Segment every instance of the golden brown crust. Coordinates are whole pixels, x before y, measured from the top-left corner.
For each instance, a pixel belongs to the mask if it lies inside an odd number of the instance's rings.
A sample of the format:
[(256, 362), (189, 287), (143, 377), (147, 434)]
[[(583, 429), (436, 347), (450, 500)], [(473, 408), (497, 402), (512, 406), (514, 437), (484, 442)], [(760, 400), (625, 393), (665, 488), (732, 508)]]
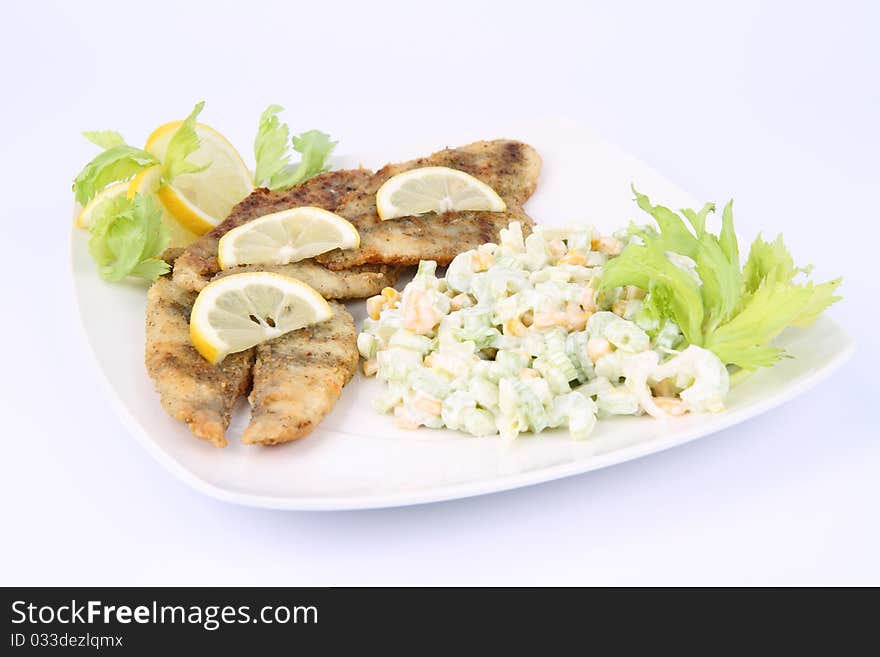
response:
[[(478, 141), (459, 148), (440, 151), (430, 156), (402, 163), (387, 165), (377, 172), (362, 186), (344, 198), (335, 211), (353, 223), (359, 231), (361, 242), (359, 249), (332, 252), (318, 256), (317, 260), (331, 269), (337, 270), (367, 263), (381, 263), (397, 265), (411, 265), (423, 260), (435, 260), (440, 264), (448, 264), (455, 255), (486, 242), (497, 241), (501, 230), (512, 221), (521, 221), (526, 234), (534, 223), (521, 206), (534, 193), (541, 168), (541, 159), (530, 145), (510, 140)], [(380, 221), (376, 210), (375, 195), (381, 185), (395, 174), (426, 166), (444, 166), (464, 171), (491, 186), (507, 202), (508, 210), (502, 213), (469, 212), (434, 214)]]
[(252, 417), (240, 440), (246, 444), (272, 445), (291, 441), (309, 434), (333, 407), (346, 383), (353, 377), (359, 359), (356, 342), (357, 332), (353, 318), (341, 304), (331, 303), (335, 315), (325, 322), (295, 331), (257, 346), (253, 377), (253, 389), (249, 397), (252, 407)]
[(271, 272), (295, 278), (313, 288), (326, 299), (361, 299), (377, 294), (386, 287), (393, 286), (401, 272), (401, 268), (384, 265), (363, 265), (340, 271), (332, 271), (310, 259), (285, 265), (254, 265), (230, 268), (217, 274), (215, 279), (238, 273), (257, 271)]
[(500, 231), (505, 228), (513, 221), (520, 221), (524, 235), (528, 235), (534, 223), (521, 207), (509, 206), (506, 212), (467, 212), (447, 213), (425, 217), (408, 217), (382, 222), (395, 225), (387, 227), (382, 226), (373, 231), (359, 229), (362, 237), (360, 250), (336, 251), (327, 254), (326, 268), (342, 271), (369, 263), (384, 263), (391, 266), (404, 267), (417, 264), (422, 260), (433, 260), (442, 265), (448, 265), (456, 255), (488, 242), (497, 242), (500, 238)]
[(179, 256), (182, 255), (185, 250), (185, 247), (167, 247), (160, 256), (162, 260), (163, 260), (171, 266), (173, 266)]
[(290, 189), (273, 191), (263, 188), (256, 189), (247, 197), (234, 207), (228, 218), (190, 245), (175, 261), (173, 275), (175, 283), (187, 290), (200, 291), (220, 269), (217, 260), (217, 248), (220, 238), (228, 231), (260, 216), (300, 206), (314, 206), (332, 210), (338, 205), (342, 198), (356, 190), (370, 179), (372, 172), (364, 169), (334, 171), (324, 173)]
[(145, 362), (149, 376), (154, 380), (164, 408), (173, 417), (187, 424), (194, 435), (219, 447), (228, 445), (225, 435), (235, 403), (249, 389), (254, 353), (253, 349), (229, 355), (219, 365), (212, 365), (203, 358), (191, 344), (189, 332), (189, 318), (196, 294), (180, 288), (167, 277), (162, 277), (153, 283), (147, 295)]

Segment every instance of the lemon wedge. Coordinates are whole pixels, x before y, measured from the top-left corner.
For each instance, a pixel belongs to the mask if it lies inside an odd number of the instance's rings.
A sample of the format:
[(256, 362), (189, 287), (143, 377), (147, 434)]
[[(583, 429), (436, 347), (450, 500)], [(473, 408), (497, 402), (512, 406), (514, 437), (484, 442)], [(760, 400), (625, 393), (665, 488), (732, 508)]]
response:
[(82, 209), (78, 214), (76, 220), (76, 226), (85, 229), (89, 229), (94, 221), (95, 217), (95, 211), (104, 201), (126, 195), (128, 190), (129, 182), (117, 182), (106, 187), (93, 197)]
[(380, 219), (385, 220), (431, 212), (438, 213), (460, 211), (488, 211), (501, 212), (506, 210), (506, 204), (492, 188), (471, 175), (461, 171), (445, 167), (425, 167), (415, 169), (393, 176), (380, 187), (376, 195), (377, 208)]
[[(143, 196), (156, 195), (160, 189), (162, 168), (160, 164), (143, 170), (134, 177), (127, 186), (126, 195), (129, 200), (138, 194)], [(170, 236), (169, 247), (183, 247), (192, 243), (199, 236), (180, 223), (164, 208), (164, 204), (159, 201), (158, 206), (162, 211), (161, 221), (168, 228)]]
[(233, 229), (223, 235), (218, 244), (218, 261), (222, 269), (249, 264), (275, 264), (280, 265), (299, 261), (337, 248), (344, 249), (358, 248), (360, 241), (359, 234), (352, 224), (340, 216), (321, 208), (305, 206), (265, 215)]
[[(158, 189), (157, 194), (168, 212), (181, 224), (191, 232), (200, 235), (206, 232), (225, 219), (234, 206), (251, 192), (254, 186), (251, 174), (238, 152), (223, 135), (206, 125), (196, 123), (195, 129), (200, 141), (200, 147), (187, 158), (197, 165), (211, 164), (200, 172), (178, 175), (171, 184)], [(172, 136), (183, 121), (174, 121), (160, 126), (148, 138), (144, 149), (163, 161)]]
[(238, 352), (291, 331), (324, 321), (332, 317), (333, 312), (326, 300), (312, 288), (296, 279), (268, 272), (248, 272), (224, 277), (209, 283), (199, 294), (193, 306), (190, 321), (190, 337), (193, 345), (202, 356), (211, 363), (218, 363), (228, 354)]

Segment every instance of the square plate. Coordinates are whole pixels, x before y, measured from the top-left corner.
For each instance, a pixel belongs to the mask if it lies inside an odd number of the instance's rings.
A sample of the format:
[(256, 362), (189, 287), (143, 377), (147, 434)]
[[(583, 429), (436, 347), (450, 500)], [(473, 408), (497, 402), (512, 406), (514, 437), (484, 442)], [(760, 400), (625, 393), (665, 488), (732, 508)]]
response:
[[(134, 436), (163, 466), (199, 491), (222, 500), (253, 506), (298, 510), (334, 510), (396, 506), (453, 499), (515, 488), (594, 470), (676, 446), (749, 419), (797, 396), (827, 376), (850, 356), (855, 345), (839, 326), (825, 316), (808, 329), (789, 329), (777, 342), (795, 357), (758, 372), (730, 392), (723, 413), (658, 420), (648, 417), (622, 417), (599, 422), (591, 440), (576, 443), (559, 431), (521, 437), (511, 444), (496, 437), (474, 438), (446, 430), (401, 431), (395, 428), (391, 417), (376, 414), (368, 402), (379, 390), (377, 381), (357, 375), (345, 389), (338, 404), (312, 435), (281, 447), (258, 448), (241, 445), (236, 440), (247, 420), (247, 404), (240, 405), (229, 431), (230, 446), (223, 451), (192, 437), (186, 427), (165, 415), (144, 366), (144, 335), (145, 285), (136, 283), (109, 284), (100, 279), (87, 251), (87, 233), (74, 229), (72, 239), (73, 277), (85, 335), (104, 378), (112, 404)], [(512, 127), (484, 138), (511, 137), (533, 144), (545, 161), (539, 188), (525, 208), (537, 222), (548, 226), (587, 221), (608, 232), (639, 216), (631, 196), (630, 183), (670, 207), (695, 207), (695, 201), (641, 162), (567, 120), (551, 120)], [(443, 137), (415, 146), (382, 149), (376, 156), (346, 157), (337, 162), (340, 167), (361, 163), (374, 167), (427, 154), (449, 144), (465, 144), (480, 136)], [(348, 304), (358, 323), (364, 315), (364, 302)]]

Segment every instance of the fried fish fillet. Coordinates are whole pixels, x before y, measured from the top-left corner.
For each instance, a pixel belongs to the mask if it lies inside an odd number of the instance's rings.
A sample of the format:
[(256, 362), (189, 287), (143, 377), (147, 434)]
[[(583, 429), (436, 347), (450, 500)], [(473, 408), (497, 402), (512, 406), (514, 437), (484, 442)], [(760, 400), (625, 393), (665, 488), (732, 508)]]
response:
[[(314, 205), (338, 212), (355, 224), (361, 235), (361, 249), (318, 256), (327, 267), (312, 260), (276, 267), (243, 267), (219, 275), (250, 270), (273, 271), (297, 277), (328, 298), (352, 298), (368, 296), (393, 283), (399, 272), (397, 265), (415, 264), (421, 259), (434, 259), (444, 265), (461, 251), (498, 239), (500, 230), (514, 220), (521, 221), (526, 232), (533, 223), (520, 207), (534, 191), (540, 168), (540, 159), (531, 147), (514, 141), (480, 142), (402, 164), (387, 166), (374, 175), (362, 170), (326, 173), (283, 193), (259, 189), (237, 206), (228, 219), (177, 256), (172, 280), (159, 279), (149, 291), (147, 315), (147, 368), (162, 396), (162, 404), (171, 415), (186, 422), (195, 435), (223, 447), (231, 409), (253, 380), (251, 395), (252, 418), (242, 437), (243, 443), (270, 445), (294, 440), (311, 432), (330, 410), (357, 367), (356, 329), (351, 315), (340, 305), (333, 302), (334, 316), (326, 322), (295, 331), (241, 353), (228, 355), (218, 367), (208, 364), (189, 343), (188, 318), (196, 295), (218, 272), (217, 243), (225, 232), (258, 216), (302, 205)], [(404, 218), (380, 223), (375, 208), (375, 191), (390, 176), (420, 166), (448, 166), (468, 172), (492, 186), (508, 204), (507, 213), (467, 212)]]
[(332, 408), (339, 397), (343, 387), (354, 375), (359, 358), (356, 342), (356, 328), (353, 318), (341, 304), (331, 303), (334, 313), (333, 317), (327, 321), (286, 334), (256, 347), (256, 362), (253, 370), (254, 386), (249, 398), (252, 406), (252, 417), (241, 438), (243, 443), (250, 444), (273, 445), (294, 440), (309, 434)]
[[(300, 206), (314, 206), (333, 211), (344, 196), (359, 189), (371, 179), (371, 172), (363, 169), (335, 171), (324, 173), (290, 189), (273, 191), (259, 187), (232, 209), (229, 216), (216, 227), (198, 239), (178, 256), (174, 264), (173, 277), (175, 283), (187, 290), (200, 291), (220, 269), (217, 259), (217, 249), (220, 238), (228, 231), (260, 216)], [(374, 295), (377, 291), (367, 291), (364, 296)]]
[[(285, 367), (291, 367), (290, 377), (301, 375), (297, 362), (279, 360), (277, 349), (267, 350), (266, 345), (229, 355), (218, 365), (211, 365), (192, 346), (189, 334), (189, 318), (197, 293), (182, 288), (166, 276), (157, 280), (148, 291), (146, 318), (146, 362), (148, 373), (155, 381), (163, 406), (170, 415), (186, 423), (194, 435), (221, 447), (227, 444), (225, 436), (231, 413), (238, 398), (247, 393), (251, 382), (251, 369), (257, 352), (257, 369), (273, 371), (272, 377), (261, 377), (254, 385), (254, 398), (265, 398), (265, 386), (272, 387), (285, 376)], [(244, 267), (222, 272), (216, 278), (243, 271), (269, 271), (294, 277), (312, 287), (326, 298), (362, 298), (367, 290), (380, 289), (395, 282), (397, 271), (383, 272), (381, 267), (364, 267), (349, 271), (332, 272), (314, 262), (301, 262), (289, 265), (253, 268)], [(338, 304), (333, 304), (335, 313), (330, 323), (351, 325), (351, 331), (345, 332), (338, 328), (333, 338), (336, 347), (341, 353), (344, 346), (357, 364), (356, 334), (351, 316)], [(283, 417), (280, 411), (265, 420), (264, 429), (275, 421), (280, 421), (282, 428), (299, 420)], [(279, 341), (297, 334), (300, 339), (308, 339), (308, 328), (283, 336)], [(324, 415), (329, 410), (338, 395), (338, 390), (328, 403)], [(319, 340), (327, 339), (327, 332), (323, 329), (317, 333)], [(335, 379), (328, 378), (326, 382), (331, 390)], [(317, 423), (322, 415), (308, 426)]]
[[(386, 165), (344, 199), (334, 211), (352, 222), (359, 232), (361, 239), (360, 248), (344, 251), (336, 250), (316, 257), (319, 262), (334, 270), (370, 263), (383, 263), (391, 265), (413, 265), (422, 260), (435, 260), (443, 266), (459, 253), (499, 239), (500, 231), (512, 221), (520, 221), (526, 234), (534, 223), (521, 206), (534, 193), (541, 167), (541, 159), (532, 146), (513, 140), (478, 141), (459, 148), (442, 150), (430, 156), (402, 163)], [(472, 175), (492, 187), (504, 200), (508, 207), (507, 212), (461, 212), (424, 215), (381, 221), (377, 214), (375, 195), (381, 185), (393, 176), (406, 171), (427, 166), (443, 166), (460, 170)]]
[[(148, 293), (147, 316), (146, 362), (149, 375), (155, 380), (163, 406), (170, 415), (186, 423), (194, 435), (221, 447), (227, 444), (225, 434), (235, 402), (249, 390), (256, 349), (228, 355), (218, 366), (208, 364), (191, 345), (188, 326), (191, 309), (197, 294), (219, 271), (216, 254), (219, 240), (228, 230), (265, 214), (303, 205), (314, 205), (332, 210), (343, 196), (353, 191), (369, 179), (371, 173), (362, 169), (323, 173), (301, 185), (285, 191), (258, 189), (236, 206), (228, 218), (181, 253), (168, 252), (168, 257), (174, 260), (173, 279), (163, 278), (156, 281)], [(327, 299), (369, 297), (394, 283), (401, 269), (382, 265), (366, 265), (343, 271), (332, 271), (310, 260), (281, 266), (257, 266), (236, 268), (218, 274), (223, 276), (244, 271), (270, 271), (294, 277), (312, 287)], [(273, 369), (278, 377), (283, 374), (283, 364), (274, 360), (274, 356), (264, 356), (263, 370)], [(357, 362), (356, 337), (351, 321), (352, 330), (347, 348)], [(255, 396), (262, 398), (261, 388), (256, 387)], [(332, 406), (333, 396), (324, 413)]]
[(394, 285), (400, 273), (400, 268), (383, 265), (365, 265), (339, 271), (332, 271), (310, 259), (285, 265), (253, 265), (230, 268), (217, 274), (214, 278), (218, 279), (233, 274), (256, 271), (263, 271), (275, 273), (295, 278), (312, 287), (326, 299), (361, 299), (377, 294), (384, 288)]
[(229, 424), (231, 412), (239, 398), (248, 392), (255, 353), (253, 349), (228, 355), (219, 365), (212, 365), (203, 358), (191, 344), (189, 332), (189, 317), (197, 294), (181, 288), (166, 276), (155, 281), (148, 292), (146, 315), (146, 348), (145, 361), (149, 376), (154, 380), (164, 408), (171, 416), (187, 424), (194, 435), (219, 447), (225, 447), (227, 443), (225, 432)]

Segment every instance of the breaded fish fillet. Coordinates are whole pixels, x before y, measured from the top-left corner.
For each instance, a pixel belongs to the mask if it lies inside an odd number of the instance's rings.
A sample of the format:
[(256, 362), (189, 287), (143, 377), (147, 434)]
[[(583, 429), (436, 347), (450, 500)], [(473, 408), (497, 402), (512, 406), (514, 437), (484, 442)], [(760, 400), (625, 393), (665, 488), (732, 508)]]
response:
[(383, 265), (365, 265), (339, 271), (332, 271), (310, 259), (285, 265), (253, 265), (231, 268), (216, 274), (215, 279), (238, 273), (257, 271), (266, 271), (296, 278), (315, 289), (326, 299), (360, 299), (378, 294), (383, 288), (394, 285), (400, 273), (400, 268)]
[[(499, 239), (500, 231), (512, 221), (520, 221), (526, 234), (533, 223), (520, 206), (534, 193), (541, 168), (541, 159), (530, 145), (510, 140), (476, 142), (459, 148), (440, 151), (430, 156), (402, 163), (386, 165), (356, 190), (351, 192), (334, 211), (352, 222), (359, 231), (361, 241), (359, 249), (335, 251), (320, 255), (316, 259), (331, 269), (338, 270), (368, 263), (383, 263), (391, 265), (413, 265), (422, 260), (435, 260), (443, 266), (459, 253)], [(504, 199), (509, 209), (505, 212), (463, 212), (425, 215), (381, 221), (376, 211), (375, 195), (381, 185), (393, 176), (406, 171), (427, 166), (444, 166), (467, 172), (492, 187)]]
[[(238, 398), (249, 390), (255, 349), (227, 356), (218, 366), (206, 362), (191, 345), (189, 334), (189, 318), (196, 295), (219, 271), (216, 255), (219, 240), (228, 230), (265, 214), (303, 205), (314, 205), (332, 210), (343, 196), (353, 191), (369, 179), (371, 173), (361, 169), (322, 174), (301, 185), (285, 191), (258, 189), (236, 206), (228, 218), (181, 253), (169, 251), (166, 255), (174, 261), (173, 279), (163, 278), (155, 282), (148, 295), (147, 312), (146, 362), (149, 375), (155, 380), (164, 408), (174, 417), (186, 423), (194, 434), (219, 446), (227, 445), (225, 435), (231, 412)], [(395, 283), (401, 269), (382, 265), (367, 265), (342, 271), (332, 271), (310, 260), (281, 266), (256, 266), (236, 268), (219, 274), (223, 276), (244, 271), (270, 271), (298, 278), (328, 299), (368, 297)], [(348, 347), (357, 361), (356, 336), (352, 332)], [(272, 365), (273, 358), (266, 356), (264, 370)], [(283, 368), (279, 363), (275, 370), (279, 374)]]
[[(155, 381), (163, 406), (170, 415), (186, 423), (194, 435), (221, 447), (226, 445), (225, 431), (228, 426), (231, 412), (238, 398), (247, 393), (251, 380), (251, 368), (254, 362), (254, 349), (228, 355), (218, 366), (210, 365), (192, 346), (189, 333), (189, 318), (197, 293), (182, 289), (166, 276), (157, 280), (148, 291), (146, 318), (146, 362), (148, 373)], [(289, 265), (253, 268), (243, 267), (221, 272), (217, 277), (250, 270), (269, 271), (295, 277), (313, 288), (326, 298), (361, 298), (396, 282), (396, 269), (386, 273), (381, 266), (334, 272), (312, 262), (301, 262)], [(283, 377), (285, 364), (279, 361), (261, 345), (263, 370), (271, 366), (276, 377)], [(342, 310), (352, 327), (347, 347), (357, 363), (356, 335), (350, 315)], [(254, 385), (256, 396), (262, 396), (261, 384)], [(337, 346), (341, 345), (342, 337), (336, 337)], [(309, 335), (297, 330), (301, 338)], [(281, 418), (283, 424), (292, 420)], [(334, 303), (334, 309), (342, 307)]]
[[(357, 190), (371, 179), (372, 172), (363, 169), (326, 172), (314, 177), (302, 184), (286, 190), (272, 191), (259, 187), (232, 209), (229, 216), (216, 227), (198, 239), (178, 256), (174, 264), (173, 279), (182, 288), (199, 292), (220, 269), (217, 259), (217, 248), (220, 238), (228, 231), (260, 216), (300, 206), (316, 206), (332, 211), (347, 194)], [(364, 296), (376, 293), (371, 291)]]
[(166, 276), (155, 281), (148, 292), (146, 315), (146, 348), (145, 361), (149, 376), (154, 380), (164, 408), (173, 417), (187, 424), (194, 435), (219, 447), (227, 445), (225, 434), (232, 410), (238, 399), (248, 392), (254, 358), (254, 349), (228, 355), (218, 366), (208, 363), (191, 344), (189, 332), (189, 320), (196, 293), (181, 288)]
[(309, 434), (332, 408), (340, 395), (342, 388), (353, 377), (359, 358), (356, 342), (356, 328), (353, 318), (341, 304), (331, 303), (334, 313), (333, 317), (327, 321), (286, 334), (256, 347), (256, 363), (253, 370), (254, 384), (249, 398), (252, 406), (252, 417), (241, 439), (243, 443), (269, 445), (291, 441)]

